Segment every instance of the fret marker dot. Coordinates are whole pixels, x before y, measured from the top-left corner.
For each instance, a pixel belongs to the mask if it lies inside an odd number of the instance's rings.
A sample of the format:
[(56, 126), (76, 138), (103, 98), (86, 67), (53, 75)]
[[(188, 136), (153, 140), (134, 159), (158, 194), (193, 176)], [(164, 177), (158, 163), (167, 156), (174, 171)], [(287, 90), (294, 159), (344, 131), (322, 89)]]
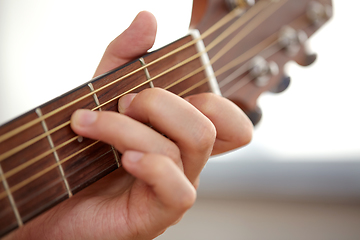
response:
[(83, 137), (81, 136), (79, 136), (77, 140), (78, 140), (79, 143), (83, 142)]

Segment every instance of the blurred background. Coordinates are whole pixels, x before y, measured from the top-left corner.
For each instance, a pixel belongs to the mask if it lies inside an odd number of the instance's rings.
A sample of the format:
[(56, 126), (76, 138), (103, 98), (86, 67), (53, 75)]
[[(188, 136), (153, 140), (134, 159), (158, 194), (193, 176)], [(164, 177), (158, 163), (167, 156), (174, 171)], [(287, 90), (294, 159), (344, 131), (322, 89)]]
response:
[[(287, 72), (292, 78), (290, 88), (282, 94), (265, 94), (258, 100), (263, 112), (263, 119), (256, 128), (252, 142), (247, 147), (222, 156), (212, 158), (204, 169), (196, 203), (179, 224), (171, 228), (158, 239), (325, 239), (360, 239), (360, 96), (359, 53), (360, 33), (357, 25), (360, 21), (360, 16), (357, 12), (360, 6), (360, 2), (348, 0), (334, 0), (334, 17), (309, 40), (310, 47), (319, 55), (316, 63), (309, 67), (304, 68), (292, 63), (287, 64)], [(139, 11), (148, 10), (157, 17), (159, 28), (154, 50), (186, 34), (190, 20), (192, 1), (188, 0), (177, 1), (153, 0), (124, 1), (120, 0), (91, 1), (19, 0), (0, 0), (0, 125), (21, 114), (91, 79), (97, 65), (108, 43), (126, 28)]]

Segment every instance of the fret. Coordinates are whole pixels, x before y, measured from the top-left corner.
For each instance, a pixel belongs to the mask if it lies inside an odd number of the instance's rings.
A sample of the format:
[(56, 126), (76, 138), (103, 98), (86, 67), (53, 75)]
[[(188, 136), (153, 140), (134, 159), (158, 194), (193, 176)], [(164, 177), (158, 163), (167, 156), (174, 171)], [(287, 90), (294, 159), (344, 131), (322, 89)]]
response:
[[(93, 98), (96, 104), (96, 106), (99, 106), (100, 104), (99, 100), (96, 93), (93, 93)], [(91, 82), (90, 84), (89, 82), (88, 87), (90, 88), (91, 92), (94, 92), (95, 90)], [(100, 111), (101, 111), (101, 108), (97, 109)]]
[[(0, 215), (0, 236), (4, 235), (3, 234), (16, 228), (19, 226), (18, 221), (15, 214), (14, 213), (13, 207), (9, 199), (10, 198), (6, 196), (5, 198), (1, 199), (0, 200), (0, 210), (1, 208)], [(3, 183), (0, 183), (0, 192), (6, 192), (6, 190), (4, 187)]]
[[(1, 166), (8, 184), (9, 190), (12, 194), (15, 205), (16, 204), (19, 214), (22, 218), (23, 224), (46, 209), (57, 203), (56, 199), (63, 198), (68, 196), (63, 182), (58, 180), (62, 180), (60, 172), (56, 169), (43, 175), (34, 181), (30, 182), (24, 186), (21, 185), (33, 175), (38, 173), (43, 169), (53, 165), (56, 161), (46, 137), (45, 137), (28, 146), (13, 153), (12, 155), (1, 161)], [(43, 134), (44, 130), (40, 122), (25, 131), (6, 140), (6, 144), (0, 144), (0, 155), (19, 145), (21, 145)], [(30, 121), (37, 119), (39, 118), (34, 109), (23, 116), (12, 121), (0, 128), (0, 134)], [(29, 160), (33, 159), (45, 152), (50, 152), (50, 153), (32, 164), (29, 165), (25, 168), (22, 167), (27, 164)], [(3, 202), (4, 190), (0, 194), (0, 201)], [(0, 232), (4, 230), (0, 225)]]
[[(5, 125), (0, 128), (0, 135), (27, 123), (48, 115), (47, 119), (43, 119), (24, 131), (7, 139), (5, 144), (0, 144), (0, 156), (20, 145), (25, 146), (0, 159), (9, 190), (13, 195), (13, 200), (24, 223), (51, 207), (70, 197), (99, 179), (120, 167), (120, 155), (113, 147), (107, 144), (90, 139), (77, 136), (71, 129), (69, 124), (72, 113), (79, 108), (94, 109), (101, 111), (117, 111), (118, 98), (127, 93), (136, 93), (150, 87), (163, 87), (177, 94), (185, 91), (189, 94), (212, 91), (209, 84), (203, 84), (195, 89), (191, 89), (192, 85), (199, 83), (205, 79), (204, 83), (208, 82), (205, 68), (199, 53), (199, 47), (194, 45), (152, 65), (151, 62), (192, 40), (193, 36), (187, 36), (157, 51), (109, 72), (33, 110)], [(10, 223), (0, 226), (1, 235), (15, 228), (19, 225), (13, 212), (13, 208), (4, 190), (0, 194), (0, 223), (10, 221)], [(198, 53), (198, 57), (165, 74), (163, 72), (192, 57)], [(58, 111), (64, 105), (69, 106)], [(191, 75), (188, 80), (184, 78)], [(30, 140), (31, 144), (26, 145)]]
[[(53, 151), (54, 156), (60, 172), (61, 176), (63, 180), (69, 196), (69, 198), (73, 195), (70, 188), (64, 173), (64, 171), (60, 163), (60, 159), (56, 150), (52, 139), (50, 134), (46, 136), (48, 137), (47, 138), (51, 148)], [(49, 133), (48, 128), (46, 123), (45, 120), (42, 120), (41, 123), (45, 133)], [(39, 117), (40, 119), (43, 115), (40, 108), (37, 108), (35, 111)]]
[[(114, 157), (117, 164), (117, 167), (120, 167), (121, 166), (120, 162), (120, 158), (118, 154), (116, 149), (111, 145), (111, 148), (114, 154)], [(96, 93), (94, 93), (93, 96), (95, 102), (97, 106), (100, 106), (100, 103)], [(92, 84), (93, 83), (89, 83), (88, 85), (92, 93), (93, 92), (95, 91), (95, 90)], [(97, 110), (102, 111), (101, 107)]]
[[(212, 1), (209, 11), (205, 12), (204, 18), (197, 26), (203, 34), (205, 44), (209, 47), (211, 42), (219, 36), (224, 36), (223, 41), (214, 44), (209, 51), (210, 61), (198, 30), (192, 30), (189, 35), (156, 51), (126, 64), (96, 78), (87, 83), (37, 108), (0, 127), (0, 199), (0, 237), (15, 229), (49, 208), (63, 201), (104, 176), (120, 167), (120, 158), (117, 151), (111, 146), (102, 142), (77, 136), (71, 129), (70, 124), (71, 113), (80, 108), (103, 111), (117, 111), (117, 99), (128, 93), (137, 93), (147, 88), (160, 87), (183, 97), (204, 92), (220, 93), (212, 67), (217, 70), (217, 79), (225, 85), (226, 75), (234, 73), (235, 65), (228, 69), (227, 64), (239, 56), (244, 57), (244, 61), (235, 67), (247, 66), (246, 62), (254, 56), (244, 54), (274, 34), (278, 37), (278, 32), (284, 25), (300, 24), (299, 19), (305, 24), (301, 29), (310, 37), (330, 16), (331, 0), (322, 0), (321, 4), (326, 16), (319, 16), (310, 23), (306, 13), (310, 10), (308, 5), (312, 0), (296, 1), (280, 1), (275, 15), (274, 8), (260, 12), (266, 3), (255, 6), (248, 17), (244, 15), (240, 18), (232, 18), (233, 12), (229, 14), (227, 9), (223, 7), (223, 1)], [(234, 78), (239, 82), (244, 79), (250, 84), (240, 87), (234, 82), (225, 86), (224, 92), (229, 91), (227, 97), (241, 107), (246, 112), (252, 113), (257, 110), (256, 103), (260, 94), (277, 87), (280, 82), (280, 74), (271, 78), (267, 86), (258, 87), (250, 78), (243, 78), (245, 73)], [(285, 65), (289, 60), (294, 60), (305, 65), (309, 63), (305, 45), (301, 44), (298, 56), (287, 56), (282, 52), (274, 52), (267, 60), (277, 62), (281, 73)], [(247, 22), (248, 25), (238, 25), (234, 32), (227, 34), (233, 23)], [(254, 52), (255, 56), (267, 47), (263, 46)], [(194, 5), (195, 12), (199, 12), (198, 5)], [(228, 71), (218, 71), (224, 67)], [(300, 27), (295, 25), (296, 31)]]
[(14, 213), (18, 225), (20, 228), (23, 224), (23, 222), (22, 220), (15, 202), (12, 194), (9, 188), (9, 186), (1, 166), (1, 163), (0, 166), (0, 172), (1, 180), (3, 184), (4, 189), (11, 205), (11, 207)]
[[(121, 96), (125, 93), (129, 93), (131, 92), (136, 93), (148, 88), (148, 84), (143, 84), (146, 82), (146, 78), (144, 75), (142, 70), (141, 70), (124, 79), (123, 79), (112, 84), (111, 86), (97, 92), (97, 96), (101, 104), (107, 103), (102, 107), (102, 110), (107, 111), (118, 111), (118, 102), (119, 96)], [(98, 89), (103, 87), (128, 74), (142, 67), (140, 61), (136, 60), (132, 62), (119, 69), (115, 70), (110, 74), (105, 74), (100, 78), (96, 79), (92, 82), (94, 89)]]
[[(150, 80), (151, 78), (151, 77), (147, 68), (147, 67), (144, 68), (145, 75), (147, 80)], [(139, 58), (139, 60), (142, 66), (146, 66), (146, 63), (145, 62), (143, 58), (141, 58), (143, 57)], [(150, 88), (154, 88), (154, 85), (152, 81), (149, 82)]]
[(118, 151), (114, 148), (115, 147), (111, 145), (112, 152), (113, 152), (116, 163), (118, 168), (121, 166), (120, 155), (119, 157)]
[[(112, 171), (117, 168), (117, 164), (114, 158), (114, 154), (108, 154), (113, 153), (111, 146), (101, 142), (95, 144), (95, 140), (79, 137), (72, 130), (69, 124), (52, 134), (51, 133), (55, 148), (72, 139), (77, 139), (78, 141), (72, 141), (58, 149), (57, 152), (59, 159), (67, 159), (61, 164), (70, 189), (73, 195), (99, 178), (99, 174), (103, 174), (106, 169)], [(49, 129), (56, 127), (56, 125), (69, 122), (72, 114), (76, 110), (80, 108), (93, 109), (100, 105), (98, 94), (94, 94), (94, 88), (92, 84), (88, 83), (71, 92), (65, 96), (42, 107), (43, 114), (50, 112), (62, 105), (68, 104), (82, 96), (87, 95), (89, 96), (66, 109), (54, 115), (47, 119), (47, 124)], [(86, 148), (92, 144), (94, 145), (83, 151)]]
[[(95, 141), (84, 138), (84, 142), (88, 142), (81, 149), (77, 148), (79, 150), (73, 152), (74, 156), (63, 164), (65, 173), (73, 193), (75, 194), (87, 186), (114, 170), (118, 168), (116, 160), (114, 158), (114, 154), (111, 146), (102, 142), (95, 143)], [(83, 152), (77, 153), (90, 144), (95, 144)]]
[[(63, 110), (54, 114), (46, 119), (47, 127), (48, 125), (49, 130), (56, 128), (56, 127), (65, 123), (68, 123), (71, 117), (72, 113), (78, 109), (83, 108), (91, 109), (96, 107), (96, 105), (92, 98), (93, 97), (89, 88), (86, 84), (79, 87), (79, 88), (61, 96), (58, 98), (40, 107), (44, 116), (56, 110), (62, 106), (66, 105), (86, 95), (89, 96), (84, 99), (75, 103)], [(67, 126), (59, 130), (52, 134), (52, 138), (56, 147), (59, 142), (65, 140), (70, 139), (69, 135), (75, 136), (72, 131), (68, 124)], [(61, 160), (63, 158), (60, 156)]]
[[(208, 56), (205, 47), (204, 43), (202, 40), (198, 40), (195, 45), (198, 51), (198, 53), (201, 53), (200, 59), (202, 63), (205, 68), (205, 72), (207, 79), (208, 77), (208, 82), (213, 93), (214, 93), (221, 96), (221, 92), (216, 78)], [(195, 39), (200, 39), (200, 33), (198, 30), (194, 29), (190, 31), (191, 36)]]
[[(55, 165), (56, 161), (53, 154), (50, 154), (31, 165), (17, 172), (8, 178), (10, 189), (13, 193), (14, 198), (24, 222), (25, 222), (34, 217), (43, 211), (43, 209), (49, 208), (57, 203), (57, 199), (65, 199), (69, 197), (64, 183), (58, 168), (52, 170), (31, 181), (28, 180), (33, 176), (41, 173), (42, 169), (45, 169)], [(34, 149), (40, 149), (41, 146), (49, 145), (46, 138), (33, 146)], [(18, 162), (18, 154), (9, 160), (11, 161)], [(34, 150), (34, 154), (30, 155), (29, 159), (41, 153)], [(3, 166), (9, 168), (9, 162), (5, 160)], [(22, 166), (20, 163), (17, 167), (10, 170), (12, 171)], [(29, 154), (29, 150), (25, 151)], [(19, 153), (20, 156), (23, 153)], [(10, 172), (9, 170), (5, 174)]]
[[(194, 85), (204, 80), (205, 79), (204, 83), (207, 83), (207, 76), (200, 57), (201, 55), (195, 44), (179, 52), (168, 57), (167, 58), (147, 67), (148, 70), (152, 78), (156, 78), (153, 81), (155, 87), (164, 88), (174, 93), (179, 94), (189, 89)], [(143, 57), (146, 63), (151, 62), (187, 43), (192, 41), (195, 37), (189, 35), (166, 47)], [(209, 84), (202, 84), (197, 88), (187, 92), (185, 96), (201, 92), (208, 92), (212, 91)], [(167, 70), (172, 68), (177, 68), (171, 71)]]

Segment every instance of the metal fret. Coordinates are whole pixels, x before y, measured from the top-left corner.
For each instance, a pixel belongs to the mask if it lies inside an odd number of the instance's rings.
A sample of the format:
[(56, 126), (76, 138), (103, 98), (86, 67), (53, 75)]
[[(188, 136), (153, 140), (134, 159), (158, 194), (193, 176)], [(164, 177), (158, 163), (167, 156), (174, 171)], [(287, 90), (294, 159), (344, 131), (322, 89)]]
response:
[(19, 227), (22, 226), (23, 226), (23, 222), (13, 197), (6, 179), (3, 172), (1, 165), (0, 163), (0, 176), (7, 195), (14, 213)]
[[(81, 142), (82, 138), (75, 135), (69, 126), (71, 115), (75, 110), (82, 108), (95, 108), (104, 111), (116, 111), (119, 93), (132, 92), (155, 86), (164, 87), (174, 84), (173, 88), (169, 90), (175, 94), (187, 89), (192, 85), (203, 79), (203, 74), (191, 79), (183, 84), (176, 83), (181, 76), (186, 76), (195, 66), (190, 68), (181, 66), (168, 70), (180, 61), (185, 61), (193, 55), (194, 50), (187, 52), (181, 51), (168, 57), (171, 60), (147, 66), (156, 59), (191, 41), (191, 37), (188, 36), (158, 51), (147, 55), (140, 61), (136, 60), (95, 79), (89, 84), (84, 85), (57, 99), (45, 104), (40, 108), (32, 111), (30, 116), (25, 115), (11, 123), (0, 128), (5, 133), (11, 131), (17, 127), (25, 117), (30, 118), (26, 122), (33, 121), (42, 122), (42, 126), (38, 125), (36, 130), (27, 132), (24, 140), (16, 138), (20, 145), (28, 142), (41, 135), (36, 141), (43, 139), (45, 144), (28, 148), (29, 152), (40, 153), (49, 152), (51, 159), (47, 159), (52, 165), (37, 175), (39, 178), (53, 169), (57, 170), (62, 167), (72, 194), (75, 194), (117, 168), (121, 165), (121, 154), (108, 144), (95, 142), (89, 145), (90, 140), (84, 138), (81, 144), (77, 143), (76, 138)], [(51, 181), (59, 180), (57, 192), (42, 195), (42, 199), (32, 198), (33, 201), (26, 204), (19, 205), (18, 198), (32, 194), (32, 189), (23, 187), (17, 194), (13, 193), (16, 206), (5, 198), (7, 192), (3, 189), (5, 201), (4, 209), (8, 211), (6, 216), (0, 218), (0, 235), (8, 233), (18, 224), (15, 216), (10, 208), (18, 209), (21, 217), (24, 222), (34, 218), (39, 213), (46, 211), (40, 206), (48, 206), (48, 199), (53, 196), (59, 203), (67, 198), (68, 192), (64, 191), (65, 187), (63, 179), (57, 174), (52, 176)], [(43, 189), (41, 184), (47, 184), (47, 179), (43, 178), (33, 185), (34, 190)], [(58, 149), (64, 138), (75, 140)], [(12, 220), (11, 224), (6, 226), (1, 223), (7, 221), (5, 217), (10, 216)], [(61, 162), (61, 167), (54, 161), (53, 156), (62, 161), (66, 160), (67, 164)], [(8, 150), (4, 144), (0, 144), (1, 155)], [(207, 84), (203, 85), (199, 92), (205, 92), (209, 91)], [(57, 135), (53, 135), (53, 130), (59, 127)], [(7, 181), (11, 190), (12, 185), (8, 177)], [(150, 86), (148, 84), (155, 76), (156, 78)], [(25, 181), (32, 181), (38, 178), (31, 178)], [(41, 157), (39, 156), (32, 156), (34, 160)], [(5, 164), (1, 163), (6, 174)], [(116, 82), (110, 88), (110, 82)], [(135, 72), (143, 65), (141, 71)], [(175, 71), (174, 76), (168, 77)], [(51, 133), (51, 137), (44, 139)], [(55, 147), (49, 147), (49, 143)], [(196, 66), (201, 65), (200, 61)], [(88, 96), (83, 98), (78, 96)]]
[(189, 31), (189, 32), (193, 39), (199, 39), (196, 43), (195, 45), (197, 49), (198, 53), (201, 53), (200, 59), (202, 63), (205, 68), (205, 73), (208, 79), (208, 82), (211, 89), (213, 93), (214, 93), (221, 96), (222, 95), (214, 72), (207, 53), (206, 50), (205, 46), (203, 42), (200, 38), (201, 38), (200, 32), (195, 29), (193, 29)]
[[(144, 70), (147, 80), (151, 79), (151, 77), (147, 68), (145, 67)], [(144, 66), (146, 65), (145, 61), (142, 57), (140, 58), (139, 59), (139, 60), (142, 66)], [(154, 85), (152, 81), (150, 81), (149, 84), (151, 88), (154, 88)]]
[[(48, 141), (53, 152), (53, 154), (56, 160), (62, 179), (64, 182), (69, 198), (73, 196), (72, 192), (70, 188), (64, 172), (63, 168), (60, 163), (60, 159), (56, 150), (52, 139), (50, 133), (47, 137)], [(45, 120), (42, 120), (41, 123), (43, 128), (46, 134), (48, 132), (48, 128), (46, 123)], [(39, 117), (41, 117), (43, 116), (42, 112), (40, 108), (37, 108), (35, 111)]]
[[(118, 154), (116, 149), (111, 145), (111, 148), (113, 152), (118, 168), (119, 167), (121, 166), (120, 162), (120, 158)], [(94, 93), (93, 96), (95, 102), (97, 106), (100, 106), (100, 103), (96, 93)], [(91, 92), (94, 92), (95, 90), (91, 82), (90, 84), (89, 82), (88, 87), (90, 88)], [(101, 107), (97, 110), (102, 111)]]

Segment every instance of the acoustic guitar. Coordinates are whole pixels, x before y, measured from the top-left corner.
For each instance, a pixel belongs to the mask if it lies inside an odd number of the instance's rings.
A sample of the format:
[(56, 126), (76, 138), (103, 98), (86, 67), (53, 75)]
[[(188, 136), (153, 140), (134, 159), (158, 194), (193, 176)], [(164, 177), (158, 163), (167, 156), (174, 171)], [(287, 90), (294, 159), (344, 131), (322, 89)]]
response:
[(159, 87), (183, 97), (204, 92), (213, 92), (229, 99), (242, 108), (255, 125), (261, 119), (261, 111), (257, 106), (257, 99), (264, 92), (270, 91), (276, 93), (286, 90), (291, 80), (284, 72), (284, 67), (287, 62), (294, 61), (301, 65), (309, 65), (315, 61), (317, 55), (307, 52), (306, 40), (332, 16), (332, 4), (330, 0), (194, 0), (190, 30), (188, 35), (156, 51), (145, 55), (96, 78), (24, 114), (0, 127), (0, 236), (4, 236), (50, 208), (65, 200), (121, 166), (121, 155), (117, 150), (105, 143), (77, 136), (70, 128), (70, 116), (76, 109), (84, 108), (96, 111), (117, 111), (117, 100), (126, 93), (139, 92), (147, 88)]

